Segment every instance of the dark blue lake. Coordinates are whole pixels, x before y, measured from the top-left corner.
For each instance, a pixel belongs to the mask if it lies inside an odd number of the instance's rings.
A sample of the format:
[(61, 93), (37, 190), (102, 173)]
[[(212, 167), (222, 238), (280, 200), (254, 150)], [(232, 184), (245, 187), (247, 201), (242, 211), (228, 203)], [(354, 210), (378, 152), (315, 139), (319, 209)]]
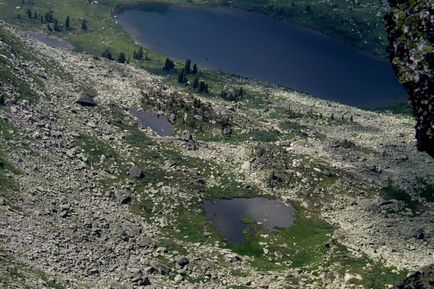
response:
[(257, 13), (246, 12), (238, 9), (185, 6), (158, 4), (149, 4), (141, 7), (123, 11), (118, 16), (120, 23), (138, 42), (163, 54), (181, 59), (189, 58), (198, 65), (286, 86), (292, 89), (304, 91), (314, 96), (355, 106), (367, 108), (383, 106), (393, 103), (406, 101), (407, 95), (395, 76), (389, 62), (356, 49), (341, 41), (323, 35), (314, 31), (284, 23), (278, 19)]

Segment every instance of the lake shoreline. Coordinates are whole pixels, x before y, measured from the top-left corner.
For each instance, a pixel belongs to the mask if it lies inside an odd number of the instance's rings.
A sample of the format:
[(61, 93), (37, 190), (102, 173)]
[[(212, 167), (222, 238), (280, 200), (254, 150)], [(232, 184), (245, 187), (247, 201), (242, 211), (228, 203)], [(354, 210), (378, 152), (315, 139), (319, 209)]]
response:
[[(390, 69), (390, 63), (381, 58), (313, 29), (291, 24), (266, 14), (225, 7), (194, 5), (149, 1), (129, 5), (115, 16), (123, 28), (137, 43), (162, 55), (177, 59), (180, 63), (183, 59), (190, 58), (200, 66), (206, 68), (212, 75), (221, 71), (228, 76), (235, 75), (275, 85), (281, 85), (291, 90), (300, 91), (315, 97), (338, 102), (367, 109), (372, 109), (405, 102), (407, 96)], [(236, 21), (245, 22), (243, 27), (249, 23), (249, 31), (227, 29), (230, 23), (240, 23)], [(210, 30), (217, 34), (198, 45), (194, 44), (197, 35), (208, 35)], [(222, 43), (232, 43), (233, 49)], [(194, 23), (202, 23), (201, 27), (197, 27)], [(273, 70), (266, 69), (272, 65)], [(167, 17), (172, 17), (169, 23)], [(176, 25), (171, 24), (174, 20)], [(217, 20), (220, 25), (216, 26)], [(256, 57), (260, 60), (255, 62)]]
[(354, 44), (343, 37), (338, 37), (337, 35), (333, 35), (308, 26), (302, 25), (296, 22), (281, 16), (276, 15), (272, 13), (267, 13), (266, 9), (244, 9), (240, 7), (229, 5), (215, 4), (207, 3), (203, 4), (199, 3), (188, 3), (180, 1), (162, 0), (138, 0), (137, 2), (122, 4), (116, 4), (112, 9), (111, 16), (115, 18), (121, 13), (127, 10), (141, 7), (147, 5), (156, 5), (161, 4), (168, 5), (174, 5), (183, 7), (187, 7), (220, 8), (227, 8), (252, 13), (257, 13), (271, 17), (280, 21), (285, 24), (295, 26), (299, 28), (306, 29), (312, 33), (317, 33), (322, 36), (341, 41), (349, 45), (370, 57), (380, 58), (386, 62), (389, 60), (387, 55), (382, 55), (370, 50), (363, 49)]

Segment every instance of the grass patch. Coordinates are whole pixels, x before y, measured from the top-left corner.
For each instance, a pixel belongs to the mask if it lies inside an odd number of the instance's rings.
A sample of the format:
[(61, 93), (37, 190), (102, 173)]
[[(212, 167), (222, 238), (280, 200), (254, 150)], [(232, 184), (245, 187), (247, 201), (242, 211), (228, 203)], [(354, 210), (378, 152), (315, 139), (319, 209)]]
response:
[(349, 281), (351, 284), (358, 285), (362, 285), (366, 288), (377, 289), (384, 289), (389, 284), (397, 284), (401, 281), (404, 280), (408, 272), (404, 270), (398, 272), (395, 268), (385, 267), (381, 263), (370, 260), (367, 256), (357, 257), (353, 256), (344, 245), (337, 244), (332, 256), (329, 260), (329, 265), (335, 263), (339, 264), (338, 269), (343, 276), (345, 273), (356, 274), (362, 277), (361, 280), (354, 278)]
[(410, 116), (414, 116), (414, 114), (412, 106), (411, 107), (410, 103), (394, 103), (396, 104), (392, 104), (386, 107), (374, 109), (374, 111), (379, 112), (383, 112), (395, 114), (400, 115)]
[(405, 208), (406, 208), (410, 209), (413, 213), (414, 214), (424, 210), (424, 206), (418, 201), (417, 200), (413, 200), (410, 194), (404, 190), (396, 186), (391, 183), (389, 183), (387, 187), (382, 191), (382, 195), (384, 199), (388, 200), (392, 199), (396, 200), (401, 201), (405, 204)]
[[(330, 238), (334, 230), (334, 227), (317, 217), (307, 217), (304, 210), (299, 205), (293, 227), (282, 229), (274, 231), (269, 231), (257, 225), (250, 227), (251, 229), (245, 231), (246, 244), (230, 244), (229, 247), (239, 254), (244, 255), (253, 256), (254, 258), (252, 265), (261, 270), (278, 270), (282, 268), (282, 263), (290, 264), (294, 267), (314, 267), (322, 263), (329, 252), (325, 245)], [(269, 252), (265, 256), (263, 243), (268, 244), (266, 247)]]
[(421, 183), (421, 187), (418, 191), (419, 196), (420, 196), (429, 202), (434, 202), (434, 185), (427, 182), (423, 180), (421, 180), (420, 183)]
[(290, 135), (281, 135), (278, 131), (274, 131), (256, 130), (256, 129), (246, 133), (238, 133), (234, 132), (234, 133), (227, 135), (220, 134), (218, 135), (207, 135), (205, 134), (196, 136), (199, 141), (214, 142), (222, 142), (234, 144), (238, 144), (243, 143), (247, 141), (272, 142), (279, 141), (283, 136), (286, 140), (290, 138)]
[(0, 118), (0, 138), (2, 138), (6, 140), (12, 140), (14, 132), (11, 125), (6, 122), (7, 121), (2, 118)]
[(18, 190), (18, 186), (15, 180), (13, 179), (12, 174), (16, 174), (15, 175), (20, 173), (11, 163), (6, 160), (6, 157), (1, 154), (0, 155), (0, 192), (5, 192), (13, 190)]
[[(88, 135), (82, 134), (75, 139), (75, 145), (85, 152), (87, 158), (86, 163), (93, 167), (98, 168), (106, 167), (109, 164), (115, 162), (118, 157), (117, 152), (105, 142), (98, 139)], [(104, 161), (101, 160), (105, 157)]]
[(234, 269), (236, 270), (231, 270), (230, 274), (233, 276), (240, 277), (247, 277), (251, 275), (247, 272), (240, 269)]
[[(25, 61), (34, 60), (38, 61), (35, 56), (30, 54), (24, 47), (23, 43), (4, 28), (0, 28), (0, 40), (10, 46), (9, 48), (5, 46), (0, 48), (0, 73), (0, 80), (3, 84), (3, 86), (12, 89), (14, 97), (16, 95), (17, 100), (24, 99), (33, 102), (37, 100), (38, 96), (34, 88), (37, 87), (43, 90), (44, 85), (40, 78), (36, 77), (26, 66), (19, 70), (11, 60), (20, 59)], [(7, 101), (12, 96), (3, 89), (0, 93), (0, 98), (2, 98), (2, 103)], [(23, 75), (23, 72), (29, 78), (34, 82), (30, 83)]]

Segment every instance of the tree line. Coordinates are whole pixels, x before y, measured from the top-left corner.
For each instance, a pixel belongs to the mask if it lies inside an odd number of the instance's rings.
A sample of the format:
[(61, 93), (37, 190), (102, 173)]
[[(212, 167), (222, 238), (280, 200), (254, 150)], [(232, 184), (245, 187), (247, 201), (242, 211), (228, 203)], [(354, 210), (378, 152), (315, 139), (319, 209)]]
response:
[[(115, 58), (113, 54), (110, 50), (111, 49), (106, 49), (102, 52), (101, 56), (107, 59), (111, 60), (115, 60), (120, 63), (128, 63), (130, 62), (125, 52), (120, 52), (117, 58)], [(147, 54), (144, 53), (143, 47), (139, 47), (139, 49), (138, 51), (134, 50), (133, 55), (133, 59), (142, 60), (147, 60), (149, 59)]]
[[(179, 70), (178, 75), (178, 83), (183, 84), (187, 86), (190, 85), (192, 89), (200, 93), (209, 93), (209, 89), (208, 85), (205, 81), (200, 79), (198, 75), (199, 71), (197, 64), (192, 64), (191, 59), (186, 59), (183, 67)], [(163, 66), (163, 70), (169, 72), (175, 69), (175, 65), (174, 61), (167, 57)], [(188, 76), (193, 75), (193, 80), (189, 82)]]
[[(27, 9), (25, 13), (28, 19), (35, 20), (39, 19), (41, 24), (46, 24), (47, 31), (54, 32), (60, 32), (64, 30), (69, 30), (74, 29), (69, 14), (62, 23), (54, 16), (54, 11), (50, 10), (44, 13), (39, 13), (36, 11), (32, 11), (31, 9)], [(88, 23), (86, 19), (81, 19), (78, 25), (81, 30), (85, 31), (89, 30)], [(19, 14), (17, 16), (21, 21), (21, 15)]]

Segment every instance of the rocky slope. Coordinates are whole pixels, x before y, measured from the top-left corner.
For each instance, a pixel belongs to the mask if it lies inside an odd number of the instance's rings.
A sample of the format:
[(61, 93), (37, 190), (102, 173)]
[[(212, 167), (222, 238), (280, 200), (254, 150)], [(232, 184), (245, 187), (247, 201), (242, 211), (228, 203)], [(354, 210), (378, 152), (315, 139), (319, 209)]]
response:
[[(0, 107), (0, 181), (0, 284), (2, 288), (337, 288), (384, 288), (405, 273), (433, 263), (434, 256), (433, 205), (426, 192), (434, 181), (433, 160), (413, 149), (412, 118), (375, 113), (317, 99), (280, 88), (244, 80), (244, 86), (250, 96), (258, 96), (264, 102), (257, 106), (251, 97), (237, 103), (185, 93), (165, 84), (164, 80), (137, 68), (62, 49), (50, 48), (2, 21), (1, 25), (2, 91), (4, 102)], [(218, 237), (202, 218), (201, 205), (203, 199), (217, 196), (228, 197), (248, 191), (299, 204), (300, 220), (320, 219), (332, 224), (317, 245), (313, 240), (310, 248), (319, 256), (292, 267), (300, 259), (285, 254), (291, 239), (277, 244), (278, 233), (264, 232), (256, 245), (264, 252), (258, 255), (244, 254)], [(190, 119), (193, 109), (181, 114), (176, 107), (196, 107), (199, 99), (207, 109), (209, 121), (198, 115), (192, 115), (205, 130), (189, 128), (200, 140), (190, 150), (180, 135), (187, 124), (176, 124), (176, 137), (159, 137), (149, 130), (142, 130), (125, 108), (154, 105), (166, 114), (175, 113), (179, 119)], [(229, 119), (232, 136), (222, 136), (221, 119)], [(86, 107), (76, 101), (84, 96), (91, 98)], [(273, 137), (264, 137), (264, 132), (273, 132)]]
[(395, 71), (400, 80), (409, 93), (411, 102), (417, 118), (416, 133), (416, 137), (418, 141), (417, 146), (419, 150), (424, 151), (434, 157), (434, 54), (433, 50), (434, 36), (434, 3), (431, 1), (402, 1), (390, 0), (391, 11), (385, 18), (386, 25), (389, 36), (389, 56)]

